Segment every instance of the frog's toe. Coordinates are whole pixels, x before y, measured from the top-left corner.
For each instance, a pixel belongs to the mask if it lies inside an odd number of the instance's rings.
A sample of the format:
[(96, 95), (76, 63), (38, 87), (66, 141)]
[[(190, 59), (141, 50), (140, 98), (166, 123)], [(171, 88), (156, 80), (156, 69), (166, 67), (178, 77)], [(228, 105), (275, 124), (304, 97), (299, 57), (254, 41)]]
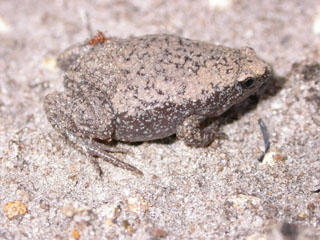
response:
[(106, 161), (115, 166), (127, 170), (131, 171), (136, 174), (143, 176), (143, 172), (131, 165), (122, 161), (115, 157), (105, 152), (105, 150), (112, 150), (112, 152), (120, 152), (125, 149), (117, 148), (106, 146), (102, 146), (101, 148), (101, 143), (94, 142), (91, 140), (84, 138), (79, 137), (75, 134), (69, 131), (66, 131), (66, 135), (69, 140), (75, 145), (80, 148), (83, 152), (89, 154), (89, 155), (98, 157), (102, 158)]
[(99, 151), (97, 151), (97, 149), (90, 148), (89, 153), (91, 153), (91, 155), (96, 155), (106, 161), (117, 167), (119, 167), (126, 170), (132, 171), (132, 172), (141, 176), (143, 176), (144, 175), (142, 171), (132, 165), (129, 164), (124, 162), (113, 156), (105, 152)]

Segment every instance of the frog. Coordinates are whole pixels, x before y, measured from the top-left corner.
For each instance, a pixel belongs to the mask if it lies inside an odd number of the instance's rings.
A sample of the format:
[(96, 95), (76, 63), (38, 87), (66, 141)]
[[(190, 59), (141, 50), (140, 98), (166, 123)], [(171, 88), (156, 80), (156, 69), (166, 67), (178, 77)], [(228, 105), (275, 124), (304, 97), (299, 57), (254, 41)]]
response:
[(65, 73), (63, 83), (65, 91), (50, 93), (44, 98), (43, 105), (48, 121), (57, 132), (63, 136), (77, 148), (89, 156), (100, 157), (115, 166), (131, 171), (136, 174), (143, 175), (142, 171), (114, 156), (114, 152), (128, 153), (128, 150), (114, 146), (109, 142), (116, 141), (132, 143), (149, 141), (166, 138), (174, 134), (187, 145), (191, 147), (206, 147), (216, 138), (217, 132), (214, 123), (204, 127), (204, 121), (218, 117), (231, 107), (254, 93), (270, 78), (272, 71), (270, 64), (257, 56), (254, 49), (250, 47), (233, 48), (208, 42), (186, 38), (170, 34), (152, 34), (140, 36), (131, 36), (127, 38), (106, 37), (100, 31), (97, 36), (71, 46), (58, 57), (58, 65)]

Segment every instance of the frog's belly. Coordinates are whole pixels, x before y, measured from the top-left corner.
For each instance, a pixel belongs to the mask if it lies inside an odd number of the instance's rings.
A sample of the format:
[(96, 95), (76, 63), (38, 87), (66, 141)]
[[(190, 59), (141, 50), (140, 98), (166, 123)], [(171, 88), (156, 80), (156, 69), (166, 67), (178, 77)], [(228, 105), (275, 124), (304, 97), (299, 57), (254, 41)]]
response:
[(192, 111), (186, 110), (185, 106), (178, 106), (174, 104), (167, 104), (166, 107), (141, 110), (136, 111), (136, 114), (128, 114), (128, 112), (124, 112), (116, 115), (115, 132), (113, 139), (122, 141), (131, 142), (146, 141), (164, 138), (176, 133), (176, 127), (183, 121), (185, 116), (192, 114)]
[(134, 108), (134, 111), (124, 111), (126, 112), (116, 111), (119, 109), (114, 109), (117, 114), (115, 114), (115, 131), (113, 139), (123, 141), (129, 142), (146, 141), (165, 138), (176, 133), (176, 129), (189, 115), (199, 115), (209, 117), (214, 117), (220, 114), (216, 105), (212, 103), (216, 100), (213, 94), (212, 97), (207, 98), (205, 102), (199, 101), (185, 101), (184, 104), (178, 104), (170, 102), (166, 102), (157, 106), (153, 106)]

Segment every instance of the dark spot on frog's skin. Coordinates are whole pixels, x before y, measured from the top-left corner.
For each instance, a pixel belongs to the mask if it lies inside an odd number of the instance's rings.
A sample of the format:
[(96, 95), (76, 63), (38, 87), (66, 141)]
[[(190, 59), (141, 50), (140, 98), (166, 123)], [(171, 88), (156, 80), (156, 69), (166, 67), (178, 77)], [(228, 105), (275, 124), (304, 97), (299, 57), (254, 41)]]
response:
[(150, 47), (150, 43), (147, 42), (145, 45), (146, 48), (149, 48)]
[(183, 46), (183, 42), (181, 38), (180, 38), (178, 42), (180, 46)]
[(234, 59), (235, 64), (238, 65), (239, 65), (239, 63), (238, 59)]
[(168, 49), (165, 49), (163, 52), (165, 57), (168, 57), (172, 55), (171, 51), (170, 53)]
[(158, 39), (156, 37), (152, 37), (150, 40), (150, 42), (154, 42)]
[(173, 79), (166, 76), (165, 75), (164, 80), (165, 82), (169, 82), (173, 80)]
[(184, 59), (184, 64), (183, 62), (182, 67), (184, 67), (187, 61), (192, 61), (192, 60), (189, 56), (185, 56)]
[(202, 90), (201, 93), (202, 95), (206, 95), (208, 92), (208, 90)]
[(178, 94), (182, 96), (185, 94), (186, 88), (186, 84), (184, 83), (179, 87)]
[(163, 76), (166, 76), (166, 70), (164, 69), (161, 70), (156, 72)]
[(127, 85), (127, 89), (129, 90), (133, 90), (135, 88), (131, 85)]
[(146, 74), (141, 71), (145, 71), (143, 70), (146, 68), (142, 67), (137, 71), (137, 75), (141, 76), (145, 76)]
[(199, 62), (194, 61), (193, 64), (193, 66), (197, 67), (199, 69), (201, 65), (200, 64)]
[(196, 69), (189, 67), (188, 70), (191, 70), (194, 74), (198, 75), (198, 73), (199, 67), (196, 67)]
[(207, 67), (207, 61), (209, 60), (205, 59), (203, 63), (203, 66), (206, 67)]
[(131, 58), (135, 51), (135, 49), (131, 51), (128, 55), (129, 55), (129, 60)]
[(228, 74), (232, 73), (233, 69), (234, 68), (231, 68), (226, 70), (226, 74)]
[(178, 53), (172, 56), (175, 58), (178, 59), (184, 58)]
[(156, 89), (156, 92), (160, 95), (164, 95), (164, 92), (162, 90), (158, 89)]
[(168, 46), (170, 45), (170, 41), (168, 35), (166, 38), (165, 36), (165, 41)]
[(143, 60), (146, 56), (149, 56), (148, 52), (144, 52), (146, 53), (139, 54), (137, 55), (139, 60)]
[(227, 65), (227, 61), (226, 57), (221, 58), (223, 59), (223, 61), (222, 65), (225, 66)]
[(218, 58), (213, 55), (212, 55), (207, 59), (210, 61), (214, 61), (218, 59)]
[(184, 54), (188, 51), (187, 50), (186, 48), (179, 47), (175, 50), (178, 52), (183, 52)]
[(145, 89), (147, 90), (154, 89), (154, 83), (152, 82), (148, 79), (146, 83)]

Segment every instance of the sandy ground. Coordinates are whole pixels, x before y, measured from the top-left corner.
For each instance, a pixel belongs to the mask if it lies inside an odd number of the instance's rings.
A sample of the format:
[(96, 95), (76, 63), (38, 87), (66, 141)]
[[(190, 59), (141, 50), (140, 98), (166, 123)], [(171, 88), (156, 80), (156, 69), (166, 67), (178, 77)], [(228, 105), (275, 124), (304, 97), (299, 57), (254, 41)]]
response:
[[(0, 239), (249, 239), (319, 239), (320, 229), (320, 187), (320, 64), (320, 2), (316, 0), (255, 0), (202, 0), (198, 1), (122, 0), (99, 1), (69, 0), (44, 1), (30, 0), (0, 0), (0, 214)], [(66, 47), (90, 37), (98, 29), (110, 36), (124, 37), (152, 33), (171, 33), (194, 39), (204, 40), (233, 47), (252, 46), (259, 56), (272, 64), (275, 76), (257, 94), (235, 108), (232, 120), (226, 120), (221, 129), (229, 138), (214, 141), (208, 148), (190, 148), (174, 137), (165, 140), (138, 144), (119, 143), (118, 146), (129, 149), (133, 154), (115, 154), (120, 158), (144, 171), (144, 177), (139, 177), (99, 160), (104, 176), (100, 177), (89, 158), (76, 150), (55, 132), (49, 124), (42, 107), (44, 95), (62, 89), (63, 72), (55, 67), (55, 59)], [(263, 163), (256, 161), (265, 147), (258, 122), (259, 117), (264, 120), (270, 133), (271, 147)]]

